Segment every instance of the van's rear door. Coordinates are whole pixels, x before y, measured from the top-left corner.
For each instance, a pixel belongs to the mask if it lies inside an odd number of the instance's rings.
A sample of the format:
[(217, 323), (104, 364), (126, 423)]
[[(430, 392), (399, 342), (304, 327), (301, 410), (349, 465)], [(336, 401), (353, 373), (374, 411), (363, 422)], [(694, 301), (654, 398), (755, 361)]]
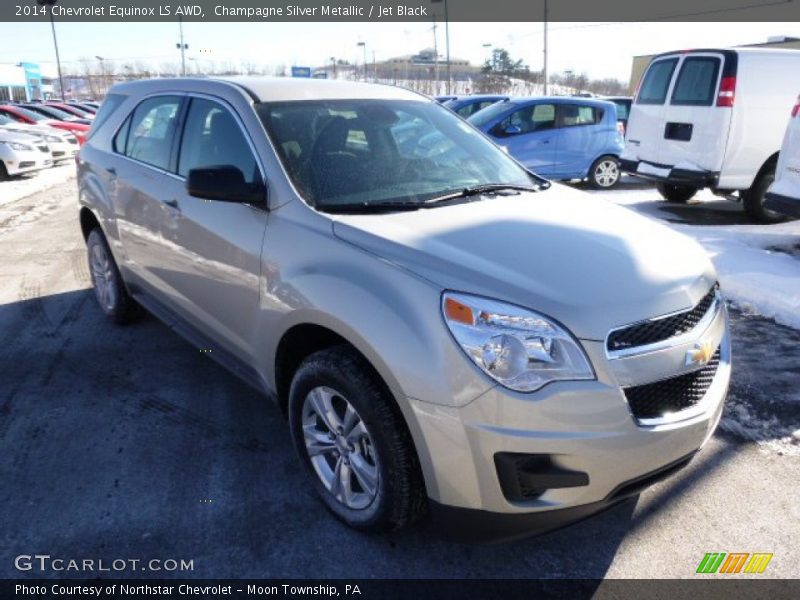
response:
[(660, 148), (663, 140), (666, 104), (672, 80), (681, 56), (677, 54), (654, 58), (643, 77), (630, 112), (626, 132), (626, 145), (623, 158), (636, 161), (646, 161), (650, 163), (659, 163)]
[(716, 172), (721, 171), (731, 121), (737, 57), (733, 51), (694, 51), (682, 55), (675, 71), (668, 99), (664, 107), (660, 144), (657, 162), (681, 169)]

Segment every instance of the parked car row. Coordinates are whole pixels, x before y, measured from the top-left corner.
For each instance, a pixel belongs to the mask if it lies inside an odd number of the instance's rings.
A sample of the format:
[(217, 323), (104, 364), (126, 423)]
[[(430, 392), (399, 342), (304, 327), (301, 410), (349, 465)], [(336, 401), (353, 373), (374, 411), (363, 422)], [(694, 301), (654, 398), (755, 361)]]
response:
[(0, 105), (0, 180), (19, 175), (44, 169), (74, 158), (77, 154), (80, 145), (84, 142), (89, 126), (71, 121), (67, 121), (49, 118), (42, 113), (20, 105)]
[[(797, 108), (791, 108), (800, 87), (800, 53), (792, 50), (735, 48), (693, 50), (664, 53), (653, 58), (640, 83), (630, 113), (622, 162), (623, 171), (652, 180), (666, 201), (687, 203), (699, 189), (708, 188), (717, 195), (741, 202), (746, 213), (755, 221), (769, 223), (782, 220), (785, 215), (770, 207), (785, 204), (786, 193), (798, 195), (796, 183), (798, 164), (793, 119), (786, 134), (788, 116), (796, 117)], [(781, 179), (771, 194), (776, 204), (764, 203), (779, 170)], [(787, 143), (781, 153), (782, 138)], [(795, 156), (785, 156), (787, 150)]]

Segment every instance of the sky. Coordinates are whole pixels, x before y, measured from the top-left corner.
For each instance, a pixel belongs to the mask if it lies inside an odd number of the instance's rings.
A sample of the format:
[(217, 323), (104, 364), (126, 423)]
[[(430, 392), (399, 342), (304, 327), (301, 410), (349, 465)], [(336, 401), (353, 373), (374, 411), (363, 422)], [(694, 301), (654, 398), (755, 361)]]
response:
[[(183, 23), (184, 37), (189, 46), (187, 56), (201, 66), (206, 60), (244, 62), (267, 66), (317, 66), (328, 64), (331, 57), (362, 63), (363, 50), (357, 43), (366, 43), (368, 60), (411, 54), (434, 45), (434, 35), (431, 23), (251, 23)], [(800, 37), (800, 23), (550, 23), (548, 47), (550, 73), (568, 70), (595, 78), (613, 77), (628, 82), (632, 56), (684, 48), (722, 46), (764, 42), (770, 35)], [(147, 63), (179, 62), (180, 54), (176, 47), (179, 35), (178, 23), (55, 23), (62, 63), (67, 66), (99, 56), (117, 63), (140, 61)], [(506, 48), (515, 59), (521, 59), (533, 69), (542, 68), (543, 23), (450, 23), (450, 57), (464, 58), (481, 65), (493, 47)], [(55, 57), (48, 21), (29, 23), (0, 22), (0, 63), (38, 62), (46, 75), (55, 75)], [(445, 28), (441, 23), (436, 32), (439, 50), (444, 55)]]

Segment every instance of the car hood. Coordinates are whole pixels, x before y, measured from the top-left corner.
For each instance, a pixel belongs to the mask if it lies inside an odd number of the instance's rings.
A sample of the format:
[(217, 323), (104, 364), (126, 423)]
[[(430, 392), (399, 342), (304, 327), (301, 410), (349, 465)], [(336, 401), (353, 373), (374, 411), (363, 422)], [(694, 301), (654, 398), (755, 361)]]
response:
[(42, 136), (34, 133), (21, 133), (12, 129), (13, 130), (7, 130), (3, 128), (0, 128), (0, 141), (16, 142), (23, 144), (38, 144), (43, 142)]
[(28, 135), (32, 135), (37, 137), (52, 136), (62, 139), (66, 136), (63, 130), (55, 130), (51, 127), (16, 123), (11, 125), (4, 125), (0, 126), (2, 130)]
[(698, 243), (668, 227), (597, 197), (556, 184), (544, 192), (482, 198), (476, 201), (409, 212), (366, 215), (336, 215), (333, 226), (335, 236), (448, 289), (491, 297), (533, 309), (564, 323), (580, 339), (603, 340), (611, 328), (688, 308), (697, 303), (717, 278), (707, 254)]

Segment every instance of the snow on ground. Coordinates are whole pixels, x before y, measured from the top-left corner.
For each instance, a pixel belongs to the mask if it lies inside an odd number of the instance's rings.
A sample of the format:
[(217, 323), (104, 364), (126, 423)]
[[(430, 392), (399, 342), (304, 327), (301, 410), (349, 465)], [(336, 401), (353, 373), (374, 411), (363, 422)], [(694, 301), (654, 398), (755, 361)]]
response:
[(55, 167), (25, 175), (14, 177), (4, 181), (0, 181), (0, 207), (6, 204), (64, 183), (75, 176), (75, 164), (72, 160), (68, 160)]
[(622, 181), (619, 189), (611, 192), (596, 192), (611, 201), (631, 208), (648, 216), (668, 221), (670, 225), (700, 242), (708, 252), (718, 272), (724, 295), (743, 311), (770, 318), (781, 324), (800, 330), (800, 220), (771, 225), (749, 225), (740, 205), (717, 197), (705, 189), (696, 195), (691, 206), (672, 205), (663, 201), (655, 188), (632, 179)]

